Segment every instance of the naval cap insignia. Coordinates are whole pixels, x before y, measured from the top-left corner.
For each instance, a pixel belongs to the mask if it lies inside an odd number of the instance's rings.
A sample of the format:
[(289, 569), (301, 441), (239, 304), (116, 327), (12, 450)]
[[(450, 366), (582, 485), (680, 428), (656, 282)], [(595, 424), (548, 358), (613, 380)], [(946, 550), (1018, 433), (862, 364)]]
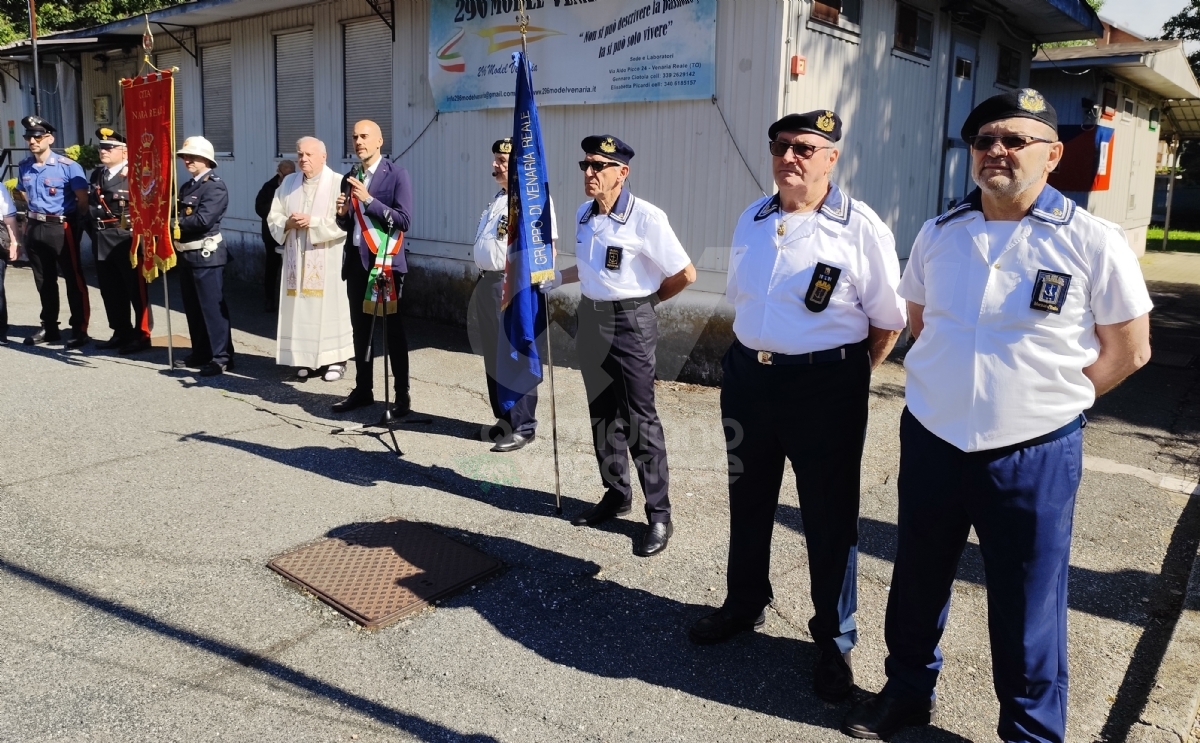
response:
[(107, 128), (100, 128), (99, 132), (101, 136), (106, 138), (111, 137), (115, 133), (113, 129)]
[(600, 143), (599, 148), (604, 152), (610, 154), (616, 152), (617, 148), (615, 143), (612, 137), (607, 137)]
[(817, 118), (816, 123), (817, 128), (825, 132), (832, 132), (835, 127), (835, 125), (833, 117), (834, 115), (832, 111), (825, 111), (824, 114)]
[(498, 147), (499, 153), (504, 154), (510, 154), (512, 151), (512, 142), (501, 142)]
[(1018, 95), (1018, 106), (1024, 111), (1031, 113), (1040, 113), (1046, 110), (1046, 101), (1040, 92), (1031, 88), (1021, 89)]

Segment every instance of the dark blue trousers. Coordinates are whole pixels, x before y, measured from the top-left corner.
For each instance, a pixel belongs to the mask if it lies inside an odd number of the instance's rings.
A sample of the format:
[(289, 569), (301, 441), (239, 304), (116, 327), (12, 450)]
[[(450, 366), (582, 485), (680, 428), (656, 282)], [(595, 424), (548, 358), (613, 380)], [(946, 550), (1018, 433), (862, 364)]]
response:
[[(8, 313), (4, 283), (5, 276), (7, 265), (7, 256), (0, 256), (0, 337), (7, 337), (9, 323), (8, 320)], [(0, 248), (0, 250), (7, 250), (4, 248)]]
[(944, 659), (938, 645), (946, 624), (957, 566), (972, 526), (978, 536), (985, 569), (994, 688), (1000, 701), (999, 737), (1007, 743), (1060, 743), (1065, 740), (1067, 705), (1067, 579), (1075, 497), (1082, 471), (1082, 429), (1047, 442), (967, 454), (929, 432), (906, 408), (902, 416), (897, 553), (885, 622), (887, 682), (882, 693), (899, 698), (931, 698)]
[[(498, 346), (501, 335), (501, 308), (504, 273), (499, 271), (484, 271), (478, 281), (470, 305), (469, 320), (476, 329), (480, 347), (478, 351), (483, 355), (489, 399), (493, 414), (500, 425), (507, 425), (508, 429), (527, 438), (535, 434), (537, 425), (536, 412), (538, 390), (536, 386), (527, 392), (507, 411), (502, 410), (498, 396), (496, 379)], [(539, 294), (539, 306), (545, 299)]]
[(227, 366), (233, 355), (233, 348), (228, 308), (223, 297), (223, 279), (224, 265), (208, 266), (194, 266), (182, 257), (177, 264), (181, 271), (181, 293), (192, 346), (192, 355), (195, 361), (202, 364), (211, 361)]
[(774, 597), (769, 575), (772, 534), (786, 460), (790, 460), (797, 487), (807, 549), (814, 614), (808, 625), (816, 645), (846, 653), (856, 645), (857, 569), (861, 458), (866, 430), (871, 369), (865, 345), (855, 347), (844, 360), (810, 365), (762, 365), (736, 344), (725, 354), (720, 402), (729, 460), (730, 534), (725, 607), (743, 619), (757, 616)]

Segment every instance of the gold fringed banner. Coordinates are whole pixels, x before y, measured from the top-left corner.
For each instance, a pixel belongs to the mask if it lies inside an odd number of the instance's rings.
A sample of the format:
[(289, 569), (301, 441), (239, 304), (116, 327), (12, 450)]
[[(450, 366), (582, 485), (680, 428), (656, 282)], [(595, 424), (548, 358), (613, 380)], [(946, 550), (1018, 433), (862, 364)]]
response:
[(139, 266), (139, 245), (141, 249), (141, 271), (147, 283), (175, 265), (176, 259), (171, 237), (170, 219), (174, 188), (174, 126), (173, 79), (170, 71), (159, 71), (130, 79), (122, 79), (125, 119), (129, 158), (131, 228), (133, 235), (130, 258), (133, 268)]

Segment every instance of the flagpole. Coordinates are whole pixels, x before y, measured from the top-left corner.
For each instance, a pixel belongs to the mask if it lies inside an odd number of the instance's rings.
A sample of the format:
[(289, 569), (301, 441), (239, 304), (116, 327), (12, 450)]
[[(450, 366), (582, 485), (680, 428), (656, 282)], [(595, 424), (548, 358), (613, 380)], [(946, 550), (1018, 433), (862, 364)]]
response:
[[(562, 515), (561, 496), (561, 485), (556, 413), (556, 401), (554, 373), (550, 334), (549, 298), (543, 295), (543, 304), (546, 321), (546, 339), (548, 378), (550, 391), (552, 440), (555, 482), (556, 515)], [(525, 11), (525, 0), (518, 0), (518, 11), (517, 20), (521, 36), (522, 54), (528, 66), (527, 38), (526, 36), (529, 19)]]

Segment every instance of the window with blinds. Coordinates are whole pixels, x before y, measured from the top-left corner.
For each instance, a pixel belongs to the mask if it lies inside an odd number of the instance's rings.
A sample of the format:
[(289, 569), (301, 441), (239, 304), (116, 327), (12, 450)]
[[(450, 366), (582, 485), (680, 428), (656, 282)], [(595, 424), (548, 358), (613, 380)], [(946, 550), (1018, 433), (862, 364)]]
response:
[(201, 62), (203, 125), (204, 135), (212, 144), (217, 155), (232, 155), (234, 148), (232, 102), (232, 57), (230, 44), (206, 47), (201, 50)]
[(392, 129), (392, 47), (391, 32), (385, 23), (377, 17), (367, 20), (344, 24), (343, 29), (344, 141), (346, 157), (354, 157), (354, 149), (351, 139), (354, 123), (368, 118), (378, 124), (384, 136), (383, 153), (390, 153)]
[(312, 29), (275, 35), (275, 77), (276, 149), (278, 157), (295, 151), (295, 142), (303, 136), (315, 136), (314, 98), (313, 77), (314, 68), (313, 33)]
[(186, 135), (185, 130), (186, 126), (183, 88), (190, 83), (195, 69), (190, 63), (185, 67), (184, 62), (184, 52), (178, 48), (161, 52), (157, 54), (156, 66), (161, 69), (178, 68), (178, 72), (173, 74), (174, 83), (175, 127), (176, 127), (175, 142), (176, 150), (181, 144)]

